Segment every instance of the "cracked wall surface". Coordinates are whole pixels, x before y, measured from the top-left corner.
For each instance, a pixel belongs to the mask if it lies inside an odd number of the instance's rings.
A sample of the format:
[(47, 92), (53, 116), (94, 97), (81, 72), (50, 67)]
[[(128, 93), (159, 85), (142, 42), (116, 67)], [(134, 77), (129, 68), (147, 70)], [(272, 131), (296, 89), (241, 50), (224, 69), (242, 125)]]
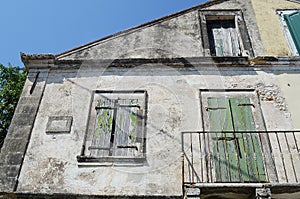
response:
[[(255, 89), (258, 93), (267, 130), (274, 130), (291, 129), (291, 120), (284, 97), (277, 82), (277, 76), (273, 73), (254, 70), (254, 68), (236, 67), (231, 69), (205, 66), (188, 68), (176, 67), (171, 67), (167, 65), (147, 64), (142, 64), (138, 66), (120, 69), (97, 65), (86, 68), (72, 69), (71, 71), (54, 69), (49, 72), (44, 94), (32, 133), (31, 139), (19, 179), (18, 192), (52, 193), (67, 193), (101, 195), (156, 195), (177, 196), (181, 195), (181, 131), (202, 131), (199, 89)], [(80, 165), (75, 158), (80, 154), (89, 114), (91, 94), (95, 90), (146, 90), (149, 96), (147, 118), (146, 154), (147, 160), (143, 166), (94, 166)], [(67, 134), (46, 134), (48, 117), (53, 115), (73, 115), (73, 121), (71, 132)]]
[(183, 57), (195, 57), (204, 56), (200, 23), (199, 20), (199, 10), (213, 10), (220, 9), (224, 10), (229, 9), (237, 9), (242, 11), (255, 56), (259, 55), (263, 55), (263, 50), (261, 45), (260, 36), (257, 28), (251, 3), (250, 1), (243, 1), (233, 0), (231, 1), (226, 1), (209, 6), (186, 12), (178, 16), (171, 17), (160, 21), (151, 23), (147, 25), (132, 29), (100, 41), (93, 42), (89, 45), (80, 48), (65, 54), (59, 55), (57, 59), (64, 60), (72, 60), (77, 59), (81, 60), (88, 59), (112, 59), (135, 58), (160, 58)]

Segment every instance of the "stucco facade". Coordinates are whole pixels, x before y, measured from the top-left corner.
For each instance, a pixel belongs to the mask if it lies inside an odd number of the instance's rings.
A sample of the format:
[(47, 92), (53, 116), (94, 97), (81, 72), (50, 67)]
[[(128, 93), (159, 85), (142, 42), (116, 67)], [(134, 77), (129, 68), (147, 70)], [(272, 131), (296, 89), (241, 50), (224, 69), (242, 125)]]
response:
[[(295, 95), (299, 90), (297, 86), (300, 69), (300, 59), (296, 57), (261, 57), (267, 55), (273, 55), (266, 46), (265, 30), (262, 26), (264, 16), (260, 16), (258, 9), (258, 1), (219, 0), (206, 3), (110, 36), (57, 55), (20, 55), (29, 73), (11, 126), (0, 155), (0, 183), (0, 197), (37, 198), (185, 198), (193, 197), (202, 198), (261, 198), (266, 197), (271, 198), (300, 198), (300, 156), (299, 152), (300, 140), (300, 133), (296, 131), (300, 122)], [(248, 142), (251, 136), (262, 154), (261, 160), (258, 151), (241, 153), (241, 149), (232, 151), (225, 156), (228, 161), (231, 154), (239, 154), (238, 166), (247, 160), (261, 166), (263, 179), (241, 179), (244, 174), (242, 169), (235, 167), (239, 180), (234, 182), (232, 174), (229, 180), (218, 179), (217, 163), (213, 163), (213, 157), (222, 155), (216, 155), (210, 146), (218, 137), (209, 138), (214, 132), (210, 110), (225, 110), (225, 106), (213, 107), (209, 100), (222, 98), (232, 100), (248, 98), (249, 102), (238, 103), (238, 108), (246, 107), (251, 113), (251, 128), (237, 129), (229, 129), (229, 133), (235, 136), (237, 132), (245, 131), (237, 137), (222, 139), (230, 143)], [(118, 101), (121, 97), (129, 99), (143, 99), (142, 103), (128, 107), (142, 109), (142, 122), (137, 124), (142, 133), (133, 141), (141, 140), (139, 144), (127, 146), (121, 145), (115, 148), (135, 149), (142, 154), (142, 158), (126, 157), (113, 157), (110, 150), (110, 157), (91, 157), (85, 154), (94, 147), (89, 145), (90, 128), (96, 136), (97, 125), (104, 125), (97, 115), (100, 109), (115, 110), (113, 118), (106, 126), (114, 126), (117, 120), (115, 111), (122, 107)], [(203, 26), (207, 21), (200, 22), (201, 14), (207, 16), (207, 20), (225, 17), (214, 14), (221, 11), (225, 13), (243, 13), (236, 17), (231, 16), (224, 19), (247, 32), (238, 33), (241, 46), (240, 56), (208, 56), (204, 43), (209, 43), (203, 34)], [(95, 104), (95, 95), (114, 102), (113, 107)], [(252, 177), (253, 167), (249, 164), (246, 168), (248, 175)], [(277, 1), (287, 6), (289, 1)], [(232, 123), (234, 119), (230, 106)], [(99, 149), (106, 150), (101, 144)], [(258, 166), (253, 170), (259, 170)]]
[[(280, 23), (279, 16), (277, 12), (279, 10), (296, 10), (300, 8), (299, 2), (293, 1), (284, 1), (272, 0), (268, 1), (252, 0), (252, 3), (258, 28), (260, 33), (261, 38), (261, 42), (266, 56), (291, 56), (291, 50), (287, 43), (287, 39), (284, 33), (282, 25)], [(297, 102), (297, 92), (298, 75), (290, 72), (283, 74), (279, 73), (277, 77), (280, 84), (281, 90), (285, 93), (285, 97), (288, 102), (290, 111), (293, 116), (293, 126), (297, 129), (299, 129), (299, 124), (300, 124), (298, 112), (299, 106)]]
[(294, 1), (269, 0), (264, 1), (256, 0), (251, 0), (253, 7), (258, 28), (260, 32), (262, 42), (264, 51), (265, 51), (265, 55), (274, 56), (290, 56), (291, 54), (286, 38), (283, 33), (283, 29), (280, 23), (278, 14), (276, 12), (277, 10), (294, 9), (299, 9), (300, 5), (298, 2)]

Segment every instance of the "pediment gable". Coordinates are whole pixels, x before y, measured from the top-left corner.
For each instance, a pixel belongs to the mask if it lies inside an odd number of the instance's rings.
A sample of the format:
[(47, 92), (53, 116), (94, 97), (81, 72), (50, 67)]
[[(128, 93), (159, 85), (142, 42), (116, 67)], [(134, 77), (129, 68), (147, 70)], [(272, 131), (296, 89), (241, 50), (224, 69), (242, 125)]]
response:
[[(204, 55), (202, 36), (199, 34), (201, 31), (201, 26), (199, 22), (199, 10), (222, 9), (243, 9), (255, 1), (260, 2), (260, 0), (243, 1), (239, 0), (212, 0), (190, 8), (149, 22), (128, 29), (105, 37), (89, 43), (61, 53), (54, 56), (58, 60), (74, 60), (97, 59), (112, 59), (135, 58), (160, 58), (183, 57), (196, 57)], [(296, 0), (280, 0), (283, 1), (277, 5), (287, 5), (284, 7), (294, 7), (299, 5), (300, 1)], [(256, 24), (255, 18), (253, 17), (254, 13), (251, 8), (246, 10), (248, 13), (243, 16), (251, 23)], [(254, 31), (255, 27), (248, 28), (248, 31)], [(274, 4), (272, 0), (267, 3)], [(257, 39), (252, 35), (254, 41)], [(261, 51), (258, 50), (259, 55)]]
[[(56, 55), (56, 58), (60, 60), (87, 59), (103, 59), (126, 58), (139, 58), (144, 57), (148, 58), (167, 57), (172, 57), (177, 54), (181, 56), (185, 55), (186, 51), (185, 47), (188, 47), (192, 49), (199, 49), (201, 45), (201, 39), (198, 34), (199, 26), (197, 12), (200, 9), (205, 9), (209, 7), (217, 5), (231, 0), (212, 0), (190, 8), (149, 22), (128, 29), (105, 37), (100, 39), (64, 52)], [(180, 37), (187, 46), (182, 46), (183, 43), (172, 46), (168, 46), (168, 43), (176, 43)], [(201, 55), (197, 52), (194, 52), (194, 56)]]

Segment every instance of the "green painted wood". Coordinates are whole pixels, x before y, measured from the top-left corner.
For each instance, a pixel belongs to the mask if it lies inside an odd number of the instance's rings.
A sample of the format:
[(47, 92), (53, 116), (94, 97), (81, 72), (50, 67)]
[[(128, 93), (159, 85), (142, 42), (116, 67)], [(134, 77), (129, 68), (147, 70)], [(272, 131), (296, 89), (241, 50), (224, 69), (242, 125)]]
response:
[(116, 125), (115, 133), (114, 146), (115, 150), (113, 155), (116, 156), (133, 156), (136, 152), (136, 148), (125, 148), (135, 146), (136, 141), (137, 121), (137, 117), (138, 107), (129, 107), (132, 105), (137, 105), (137, 99), (119, 99), (118, 102), (119, 106), (117, 110)]
[(113, 109), (109, 109), (107, 108), (111, 108), (115, 105), (113, 100), (105, 99), (100, 99), (98, 102), (97, 106), (102, 108), (97, 109), (97, 112), (95, 124), (95, 129), (94, 133), (92, 137), (92, 142), (91, 147), (97, 147), (108, 148), (106, 149), (100, 149), (102, 150), (96, 149), (91, 149), (91, 156), (95, 157), (104, 156), (108, 156), (109, 154), (110, 143), (112, 127), (113, 119), (113, 114), (114, 110)]
[[(221, 138), (225, 138), (225, 134), (221, 133), (214, 133), (210, 136), (212, 137), (213, 147), (214, 162), (216, 175), (216, 181), (219, 182), (229, 182), (230, 180), (229, 170), (228, 167), (229, 161), (227, 153), (226, 145), (226, 141)], [(209, 113), (210, 125), (212, 131), (228, 130), (232, 130), (232, 125), (230, 120), (228, 120), (229, 110), (228, 104), (225, 98), (208, 98), (208, 104), (209, 110), (208, 108)]]
[(142, 147), (142, 143), (144, 139), (143, 128), (143, 110), (139, 108), (137, 111), (137, 123), (136, 121), (137, 125), (136, 137), (136, 141), (138, 144), (139, 142), (141, 147)]
[(290, 14), (284, 15), (284, 18), (287, 24), (292, 37), (294, 41), (296, 47), (298, 51), (299, 54), (300, 52), (300, 11), (296, 11), (296, 12)]
[[(237, 141), (234, 133), (224, 133), (226, 137), (227, 152), (229, 161), (228, 163), (228, 167), (230, 175), (230, 182), (240, 182), (239, 170), (238, 153), (236, 145), (236, 141)], [(232, 117), (232, 108), (230, 103), (230, 99), (226, 99), (226, 101), (228, 109), (226, 117), (227, 122), (230, 126), (231, 127), (223, 130), (225, 131), (234, 131), (235, 129)]]
[[(260, 182), (265, 181), (265, 175), (261, 150), (259, 144), (258, 138), (258, 134), (254, 133), (245, 133), (242, 135), (236, 135), (239, 137), (243, 137), (243, 142), (239, 140), (241, 151), (243, 150), (242, 156), (240, 159), (240, 170), (242, 179), (247, 182), (249, 176), (249, 182)], [(234, 125), (236, 131), (255, 131), (255, 126), (250, 100), (249, 98), (233, 98), (235, 99), (230, 99), (234, 115)], [(245, 168), (244, 161), (245, 158), (246, 162), (247, 168)]]
[[(254, 178), (253, 176), (252, 181), (258, 182), (262, 182), (266, 180), (265, 171), (263, 163), (263, 158), (260, 145), (259, 144), (259, 135), (256, 133), (248, 133), (246, 134), (249, 145), (248, 145), (251, 151), (251, 153), (249, 153), (249, 159), (253, 160), (252, 165), (252, 169), (254, 173)], [(252, 110), (251, 106), (240, 106), (240, 109), (243, 114), (244, 122), (245, 120), (244, 126), (244, 130), (248, 130), (255, 131), (255, 126), (254, 119), (252, 115)], [(250, 99), (246, 98), (242, 99), (241, 99), (240, 103), (249, 104), (250, 104)]]
[(213, 133), (212, 137), (215, 169), (217, 182), (265, 182), (265, 175), (262, 155), (259, 143), (259, 136), (255, 133), (226, 133), (226, 131), (255, 131), (255, 125), (249, 98), (208, 98), (208, 106), (210, 126), (210, 131), (224, 131), (224, 133)]
[[(136, 156), (138, 149), (136, 146), (138, 126), (138, 122), (141, 123), (138, 118), (138, 106), (137, 108), (138, 100), (136, 99), (100, 99), (96, 107), (97, 112), (95, 124), (95, 130), (92, 136), (92, 143), (90, 147), (89, 145), (91, 157), (116, 156)], [(112, 134), (114, 134), (114, 139), (112, 139)], [(115, 113), (115, 121), (113, 118)], [(114, 133), (113, 130), (113, 125), (114, 127)]]
[[(241, 153), (239, 159), (239, 166), (240, 164), (239, 171), (242, 183), (243, 182), (249, 182), (252, 171), (249, 171), (249, 168), (250, 162), (247, 155), (248, 151), (247, 139), (247, 135), (245, 134), (240, 133), (236, 133), (236, 137), (238, 138), (238, 146), (236, 147), (240, 147), (240, 151)], [(238, 105), (238, 104), (242, 103), (242, 99), (236, 98), (232, 98), (231, 100), (230, 98), (233, 115), (235, 127), (236, 132), (237, 131), (241, 131), (245, 130), (245, 123), (243, 115), (243, 112)]]
[(229, 159), (228, 165), (230, 176), (230, 182), (240, 182), (239, 170), (238, 155), (236, 148), (236, 142), (235, 144), (234, 134), (232, 133), (226, 133), (226, 138), (227, 136), (228, 141), (226, 141), (227, 147), (228, 160)]

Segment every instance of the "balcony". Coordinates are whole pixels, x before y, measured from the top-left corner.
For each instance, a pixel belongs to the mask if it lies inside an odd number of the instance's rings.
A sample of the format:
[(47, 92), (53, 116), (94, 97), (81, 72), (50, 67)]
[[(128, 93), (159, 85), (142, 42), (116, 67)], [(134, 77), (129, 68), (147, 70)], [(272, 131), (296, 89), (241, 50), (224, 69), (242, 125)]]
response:
[(300, 131), (249, 131), (241, 132), (228, 131), (224, 132), (182, 132), (182, 146), (183, 156), (182, 175), (183, 193), (190, 188), (208, 189), (209, 188), (244, 188), (277, 187), (295, 187), (299, 188), (300, 178)]

